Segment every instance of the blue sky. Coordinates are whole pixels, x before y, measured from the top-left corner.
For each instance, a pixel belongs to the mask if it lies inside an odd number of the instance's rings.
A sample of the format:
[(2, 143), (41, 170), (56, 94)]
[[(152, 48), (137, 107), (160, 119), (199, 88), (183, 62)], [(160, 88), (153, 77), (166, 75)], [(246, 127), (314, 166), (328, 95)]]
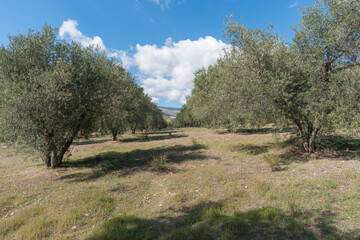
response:
[(192, 87), (192, 74), (198, 68), (214, 64), (226, 45), (223, 41), (223, 22), (226, 15), (233, 14), (235, 20), (240, 20), (248, 26), (254, 28), (266, 28), (270, 20), (275, 26), (275, 31), (282, 36), (286, 35), (289, 42), (294, 35), (291, 26), (295, 25), (300, 20), (299, 7), (308, 4), (311, 0), (234, 0), (212, 1), (190, 0), (124, 0), (120, 1), (110, 0), (97, 1), (87, 0), (43, 0), (39, 1), (13, 0), (0, 0), (0, 44), (8, 45), (7, 34), (14, 35), (18, 33), (26, 33), (29, 28), (40, 29), (45, 22), (62, 29), (60, 37), (81, 42), (83, 45), (98, 44), (111, 56), (117, 57), (136, 77), (138, 84), (144, 87), (149, 96), (161, 106), (178, 107), (183, 104)]

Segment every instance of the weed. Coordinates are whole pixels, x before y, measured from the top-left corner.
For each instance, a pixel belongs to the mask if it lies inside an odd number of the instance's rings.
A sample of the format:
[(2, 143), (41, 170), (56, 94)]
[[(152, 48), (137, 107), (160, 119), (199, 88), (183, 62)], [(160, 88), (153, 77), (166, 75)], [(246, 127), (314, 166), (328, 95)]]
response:
[(197, 140), (195, 138), (191, 138), (192, 145), (195, 146), (198, 144)]
[(167, 155), (165, 154), (156, 155), (154, 154), (150, 163), (151, 167), (153, 171), (164, 172), (168, 170), (167, 163)]
[(269, 153), (263, 156), (265, 161), (269, 166), (271, 169), (271, 171), (275, 171), (278, 165), (279, 161), (279, 156), (274, 154)]

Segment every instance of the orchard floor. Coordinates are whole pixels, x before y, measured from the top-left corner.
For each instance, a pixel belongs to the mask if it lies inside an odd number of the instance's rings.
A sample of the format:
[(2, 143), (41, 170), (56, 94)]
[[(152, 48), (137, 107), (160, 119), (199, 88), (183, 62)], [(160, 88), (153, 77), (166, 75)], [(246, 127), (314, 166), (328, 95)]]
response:
[[(77, 141), (71, 149), (71, 155), (59, 169), (49, 169), (43, 166), (41, 160), (27, 157), (9, 148), (0, 145), (0, 239), (360, 239), (360, 145), (358, 141), (349, 141), (341, 151), (329, 150), (310, 155), (304, 154), (297, 148), (285, 142), (289, 137), (288, 133), (272, 134), (270, 129), (230, 133), (200, 128), (184, 128), (152, 132), (146, 136), (142, 133), (124, 135), (117, 143), (106, 136)], [(280, 159), (273, 172), (263, 157)]]

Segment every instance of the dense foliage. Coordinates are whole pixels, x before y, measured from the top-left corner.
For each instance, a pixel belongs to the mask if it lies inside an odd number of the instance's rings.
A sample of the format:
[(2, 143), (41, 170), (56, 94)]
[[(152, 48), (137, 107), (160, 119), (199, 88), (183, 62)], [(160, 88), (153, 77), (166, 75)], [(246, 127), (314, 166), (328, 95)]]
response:
[(274, 32), (271, 23), (268, 29), (251, 29), (235, 21), (230, 16), (226, 23), (225, 34), (226, 39), (232, 47), (220, 58), (215, 66), (199, 70), (195, 75), (193, 92), (187, 104), (188, 110), (196, 120), (204, 125), (219, 125), (235, 128), (246, 125), (258, 125), (271, 122), (294, 125), (302, 140), (304, 149), (308, 153), (315, 151), (315, 138), (318, 133), (331, 131), (335, 129), (355, 129), (359, 124), (360, 74), (360, 63), (358, 58), (360, 49), (360, 6), (357, 1), (319, 0), (309, 7), (302, 8), (302, 19), (298, 26), (294, 27), (296, 34), (291, 44), (286, 42)]
[(202, 125), (198, 123), (197, 122), (194, 118), (192, 112), (190, 111), (189, 110), (186, 105), (184, 105), (181, 110), (176, 116), (172, 123), (173, 126), (178, 128), (183, 127), (197, 127)]
[(141, 87), (138, 87), (130, 73), (125, 70), (122, 65), (115, 64), (107, 69), (111, 83), (110, 93), (110, 103), (104, 108), (104, 113), (100, 120), (100, 130), (103, 132), (111, 132), (114, 141), (116, 141), (119, 134), (123, 133), (130, 128), (134, 134), (137, 129), (145, 130), (152, 129), (157, 129), (166, 127), (166, 123), (159, 108), (155, 104), (151, 102), (150, 98), (146, 95)]
[[(82, 135), (87, 135), (98, 128), (99, 122), (103, 122), (116, 138), (117, 132), (125, 129), (135, 121), (140, 121), (145, 126), (148, 115), (154, 116), (154, 124), (146, 127), (158, 127), (159, 110), (150, 101), (141, 88), (136, 85), (130, 75), (119, 63), (112, 59), (108, 59), (104, 53), (93, 47), (84, 48), (74, 42), (70, 43), (59, 40), (57, 30), (49, 26), (44, 26), (41, 32), (30, 30), (27, 35), (20, 34), (16, 36), (9, 37), (9, 46), (0, 48), (0, 140), (14, 143), (23, 144), (34, 149), (42, 155), (46, 166), (56, 167), (61, 164), (65, 154), (77, 136)], [(128, 116), (137, 115), (135, 120)], [(145, 103), (146, 109), (140, 107)]]

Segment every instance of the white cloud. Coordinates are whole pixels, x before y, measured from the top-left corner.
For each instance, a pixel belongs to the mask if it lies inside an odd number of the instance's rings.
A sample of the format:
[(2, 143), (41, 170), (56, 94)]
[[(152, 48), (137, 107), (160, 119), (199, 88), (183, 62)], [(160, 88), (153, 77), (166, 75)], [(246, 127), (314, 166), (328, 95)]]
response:
[(294, 3), (289, 6), (289, 8), (293, 8), (297, 6), (298, 4), (298, 0), (296, 0)]
[(80, 43), (84, 46), (86, 47), (92, 45), (97, 46), (102, 50), (106, 50), (106, 48), (101, 38), (97, 36), (91, 38), (82, 34), (77, 28), (78, 24), (75, 20), (70, 19), (66, 21), (63, 21), (63, 23), (59, 30), (59, 37), (64, 38), (68, 37), (72, 40)]
[(159, 99), (159, 98), (152, 97), (151, 100), (152, 102), (157, 103), (158, 103)]
[(210, 36), (193, 41), (189, 40), (183, 40), (175, 43), (172, 38), (166, 39), (165, 46), (147, 45), (142, 46), (138, 44), (136, 47), (136, 51), (132, 56), (122, 53), (120, 59), (124, 62), (131, 63), (131, 66), (136, 66), (143, 75), (140, 81), (146, 92), (150, 97), (166, 99), (184, 104), (188, 95), (190, 95), (193, 84), (194, 72), (201, 67), (207, 67), (212, 64), (215, 64), (217, 60), (227, 45), (225, 43)]
[(101, 49), (99, 50), (105, 51), (108, 57), (114, 57), (118, 59), (121, 59), (125, 67), (132, 66), (134, 65), (132, 58), (128, 57), (126, 52), (122, 50), (111, 49), (109, 50), (104, 44), (102, 39), (98, 36), (96, 36), (92, 38), (85, 35), (78, 30), (77, 27), (79, 25), (77, 21), (70, 19), (68, 20), (63, 22), (60, 28), (59, 29), (59, 35), (61, 38), (73, 41), (79, 42), (82, 46), (87, 47), (91, 45), (97, 46)]
[(166, 39), (164, 46), (159, 47), (155, 45), (139, 45), (138, 43), (134, 49), (130, 48), (133, 54), (123, 50), (111, 49), (107, 48), (100, 37), (96, 36), (92, 38), (85, 35), (77, 29), (78, 23), (74, 20), (70, 19), (62, 23), (59, 32), (59, 37), (79, 42), (84, 46), (97, 45), (100, 49), (105, 51), (109, 57), (114, 57), (120, 59), (125, 67), (135, 67), (139, 70), (140, 82), (146, 93), (156, 102), (162, 99), (178, 102), (182, 104), (186, 103), (186, 97), (190, 95), (193, 84), (194, 73), (197, 69), (211, 65), (216, 63), (224, 48), (229, 47), (225, 43), (210, 36), (193, 41), (189, 40), (183, 40), (176, 42), (170, 37)]
[(121, 59), (121, 61), (124, 67), (128, 68), (132, 66), (135, 66), (136, 64), (132, 58), (128, 56), (126, 51), (122, 50), (111, 49), (111, 51), (107, 50), (108, 54), (106, 54), (110, 57), (114, 57), (118, 59)]
[(165, 44), (166, 46), (170, 46), (173, 45), (174, 42), (172, 38), (170, 37), (166, 39)]

